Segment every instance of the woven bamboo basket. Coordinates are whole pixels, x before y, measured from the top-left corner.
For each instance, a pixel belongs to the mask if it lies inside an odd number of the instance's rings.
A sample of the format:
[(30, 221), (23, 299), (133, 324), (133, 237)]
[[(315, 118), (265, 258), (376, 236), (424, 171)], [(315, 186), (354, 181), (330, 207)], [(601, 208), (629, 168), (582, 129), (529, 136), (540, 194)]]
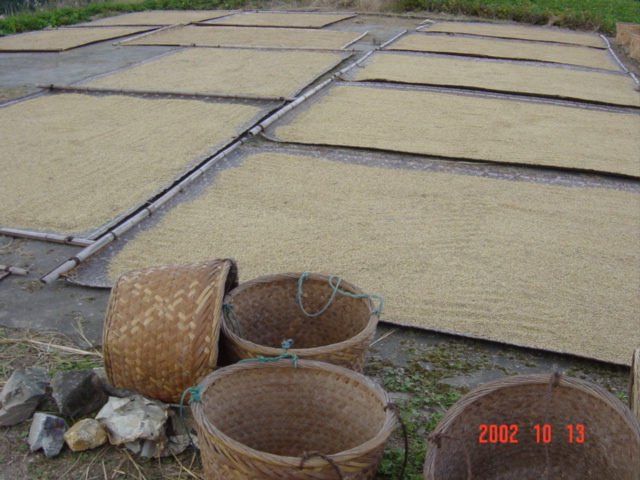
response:
[(386, 393), (376, 384), (361, 374), (345, 368), (321, 362), (302, 360), (280, 359), (272, 362), (245, 361), (218, 370), (207, 376), (197, 388), (197, 396), (192, 395), (191, 408), (195, 419), (205, 478), (209, 480), (272, 480), (276, 479), (327, 480), (339, 479), (352, 480), (373, 479), (386, 443), (398, 423)]
[(110, 296), (104, 328), (103, 349), (106, 374), (112, 385), (168, 402), (179, 402), (184, 390), (195, 385), (205, 377), (217, 363), (220, 321), (224, 296), (238, 284), (237, 265), (231, 258), (174, 266), (157, 267), (123, 273), (116, 281)]
[(602, 480), (640, 480), (640, 425), (628, 408), (607, 391), (591, 383), (554, 374), (550, 375), (522, 375), (484, 384), (461, 398), (444, 416), (430, 437), (431, 444), (426, 456), (424, 471), (424, 480), (572, 480), (579, 479)]
[(630, 375), (629, 390), (628, 400), (630, 409), (631, 409), (638, 420), (640, 421), (640, 346), (634, 350), (632, 357), (632, 363)]
[[(232, 307), (232, 315), (226, 315), (223, 323), (221, 348), (224, 352), (226, 364), (260, 356), (273, 357), (280, 354), (282, 341), (293, 339), (293, 346), (289, 351), (300, 358), (321, 361), (347, 367), (359, 372), (363, 371), (366, 353), (374, 336), (380, 313), (374, 306), (372, 299), (351, 283), (341, 279), (338, 286), (340, 290), (360, 297), (356, 298), (342, 294), (334, 294), (334, 287), (338, 280), (323, 274), (287, 273), (262, 277), (243, 283), (229, 293), (225, 299), (225, 307)], [(327, 304), (326, 311), (316, 316), (308, 316), (320, 313)], [(299, 290), (302, 294), (299, 303), (298, 298)], [(302, 275), (306, 275), (304, 281), (300, 281)]]

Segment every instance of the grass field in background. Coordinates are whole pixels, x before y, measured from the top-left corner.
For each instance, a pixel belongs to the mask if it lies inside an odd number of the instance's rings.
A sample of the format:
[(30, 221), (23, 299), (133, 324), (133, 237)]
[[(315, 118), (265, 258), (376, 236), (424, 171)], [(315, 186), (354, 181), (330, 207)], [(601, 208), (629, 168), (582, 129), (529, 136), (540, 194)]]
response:
[[(549, 24), (579, 30), (586, 30), (615, 35), (615, 23), (620, 22), (640, 23), (640, 0), (396, 0), (385, 4), (388, 11), (396, 13), (421, 11), (442, 12), (474, 16), (490, 19), (510, 20), (537, 25)], [(131, 2), (116, 2), (100, 0), (0, 0), (0, 13), (6, 18), (0, 19), (0, 36), (52, 27), (58, 27), (87, 21), (97, 16), (105, 16), (123, 13), (157, 9), (232, 9), (245, 7), (258, 8), (268, 8), (268, 3), (254, 0), (139, 0)], [(336, 5), (357, 10), (360, 4), (359, 0), (352, 0), (351, 4), (336, 0)]]

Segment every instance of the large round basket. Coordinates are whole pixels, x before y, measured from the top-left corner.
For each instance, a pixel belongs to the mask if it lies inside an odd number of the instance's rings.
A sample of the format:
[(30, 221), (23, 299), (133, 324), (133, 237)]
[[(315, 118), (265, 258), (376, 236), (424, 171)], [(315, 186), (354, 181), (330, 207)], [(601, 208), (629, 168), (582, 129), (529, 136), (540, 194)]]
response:
[[(344, 280), (320, 274), (285, 273), (258, 278), (241, 284), (227, 295), (225, 302), (226, 313), (222, 328), (223, 333), (221, 347), (225, 354), (225, 362), (229, 364), (260, 356), (273, 357), (280, 354), (282, 342), (291, 339), (294, 344), (289, 351), (300, 358), (327, 362), (362, 372), (366, 353), (374, 336), (380, 313), (369, 296), (356, 286)], [(339, 291), (349, 294), (336, 293), (336, 284)]]
[(174, 266), (157, 267), (123, 273), (117, 280), (111, 292), (104, 329), (103, 350), (106, 374), (114, 386), (168, 402), (179, 402), (184, 390), (195, 385), (217, 364), (220, 320), (224, 295), (238, 284), (236, 262), (230, 258), (210, 261)]
[(191, 407), (194, 415), (206, 480), (280, 480), (284, 479), (327, 480), (337, 479), (354, 480), (373, 479), (386, 443), (398, 423), (386, 393), (368, 378), (351, 370), (322, 362), (299, 360), (295, 363), (289, 358), (270, 362), (246, 361), (213, 372), (196, 388), (197, 396), (192, 396)]
[(640, 426), (628, 408), (607, 391), (589, 382), (554, 374), (550, 375), (527, 375), (511, 377), (482, 385), (460, 399), (444, 416), (430, 437), (431, 444), (427, 453), (424, 468), (424, 480), (571, 480), (578, 479), (601, 480), (640, 480)]

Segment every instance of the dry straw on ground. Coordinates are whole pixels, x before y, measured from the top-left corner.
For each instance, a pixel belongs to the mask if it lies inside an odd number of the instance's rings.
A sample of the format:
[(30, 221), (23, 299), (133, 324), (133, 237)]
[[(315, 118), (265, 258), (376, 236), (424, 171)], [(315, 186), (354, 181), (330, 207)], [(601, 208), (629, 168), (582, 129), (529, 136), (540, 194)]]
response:
[(507, 38), (573, 44), (601, 48), (607, 48), (601, 37), (593, 34), (580, 33), (554, 28), (547, 28), (479, 23), (467, 23), (447, 22), (445, 23), (438, 23), (429, 27), (426, 31), (433, 32), (453, 33), (477, 35), (492, 37)]
[(640, 176), (638, 153), (640, 149), (640, 115), (615, 113), (547, 104), (436, 92), (352, 86), (340, 86), (333, 88), (319, 101), (284, 125), (276, 128), (273, 135), (279, 139), (292, 142), (371, 148), (458, 158), (581, 169)]
[(415, 55), (405, 55), (378, 53), (364, 68), (358, 69), (354, 80), (363, 81), (375, 81), (379, 80), (404, 83), (475, 88), (508, 92), (521, 93), (600, 102), (616, 105), (640, 107), (640, 94), (634, 89), (636, 85), (632, 77), (602, 72), (589, 72), (556, 67), (535, 66), (467, 58), (458, 58)]
[(181, 23), (185, 23), (198, 22), (221, 17), (237, 13), (233, 10), (211, 11), (190, 11), (150, 11), (138, 12), (110, 17), (93, 21), (84, 25), (88, 26), (123, 25), (173, 25)]
[(638, 341), (637, 317), (640, 301), (637, 291), (637, 273), (640, 268), (640, 195), (604, 189), (557, 187), (457, 175), (359, 166), (300, 156), (268, 153), (250, 155), (239, 168), (222, 171), (215, 182), (199, 198), (172, 209), (157, 226), (130, 240), (109, 266), (112, 280), (121, 272), (146, 266), (178, 263), (231, 256), (238, 259), (241, 281), (286, 271), (306, 271), (340, 275), (368, 292), (384, 296), (386, 320), (593, 357), (602, 360), (627, 364)]
[(8, 36), (0, 38), (0, 51), (62, 51), (87, 44), (130, 35), (148, 30), (148, 28), (138, 27), (116, 27), (112, 28), (63, 28), (54, 30), (40, 31), (17, 35)]
[(286, 27), (309, 28), (320, 28), (339, 21), (352, 17), (354, 15), (311, 13), (292, 13), (270, 12), (250, 12), (218, 20), (207, 22), (216, 25), (258, 26), (265, 27)]
[(357, 39), (361, 35), (358, 33), (329, 30), (258, 27), (229, 27), (199, 26), (177, 26), (122, 43), (128, 45), (194, 45), (217, 46), (238, 46), (284, 48), (301, 48), (340, 49)]
[(143, 89), (177, 91), (212, 92), (235, 94), (285, 96), (293, 95), (317, 77), (344, 59), (346, 55), (338, 53), (286, 51), (264, 51), (233, 49), (206, 49), (190, 49), (107, 76), (87, 84), (91, 86), (98, 86), (131, 89)]
[(117, 95), (100, 97), (76, 94), (62, 94), (33, 99), (0, 109), (0, 131), (5, 132), (0, 158), (3, 170), (0, 179), (0, 226), (44, 230), (64, 233), (77, 233), (98, 227), (139, 204), (171, 181), (197, 159), (236, 135), (253, 118), (261, 112), (259, 108), (232, 104), (213, 104), (195, 100), (144, 99)]
[(391, 45), (388, 49), (460, 54), (496, 58), (502, 58), (541, 61), (617, 71), (622, 71), (606, 50), (580, 46), (558, 45), (543, 43), (482, 39), (477, 38), (435, 35), (418, 33), (405, 36)]

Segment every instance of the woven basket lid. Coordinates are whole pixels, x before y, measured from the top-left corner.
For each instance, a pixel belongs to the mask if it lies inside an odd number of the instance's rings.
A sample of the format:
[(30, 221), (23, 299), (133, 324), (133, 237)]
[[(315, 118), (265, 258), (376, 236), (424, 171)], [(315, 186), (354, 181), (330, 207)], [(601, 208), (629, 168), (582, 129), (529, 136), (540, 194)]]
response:
[(429, 438), (431, 442), (424, 464), (424, 480), (433, 480), (445, 478), (453, 480), (486, 479), (517, 480), (534, 478), (543, 480), (562, 479), (619, 480), (640, 480), (640, 425), (629, 409), (613, 395), (599, 386), (587, 381), (555, 374), (538, 374), (513, 376), (484, 384), (468, 393), (449, 409)]
[(238, 284), (237, 264), (233, 259), (218, 259), (210, 261), (171, 266), (154, 267), (123, 273), (117, 280), (111, 292), (104, 328), (103, 349), (106, 374), (113, 386), (135, 392), (168, 402), (179, 402), (184, 390), (197, 384), (217, 364), (220, 323), (224, 295)]

